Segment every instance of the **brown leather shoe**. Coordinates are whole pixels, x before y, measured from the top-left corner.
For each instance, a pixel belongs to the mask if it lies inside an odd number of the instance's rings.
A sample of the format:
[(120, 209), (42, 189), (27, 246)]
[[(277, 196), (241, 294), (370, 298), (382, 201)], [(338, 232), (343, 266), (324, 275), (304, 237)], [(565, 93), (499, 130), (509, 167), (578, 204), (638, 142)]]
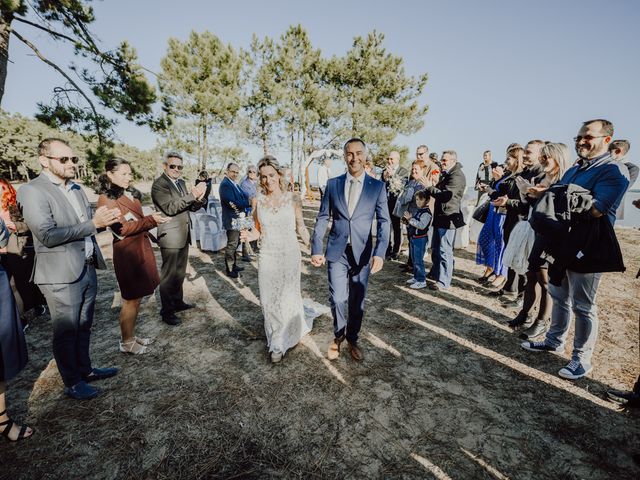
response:
[(333, 342), (330, 345), (327, 352), (327, 358), (330, 360), (334, 360), (338, 358), (340, 354), (340, 347), (342, 340), (343, 342), (344, 337), (342, 338), (334, 338)]
[(356, 343), (349, 343), (350, 350), (351, 356), (354, 361), (361, 361), (365, 358), (364, 357), (362, 350), (360, 349)]

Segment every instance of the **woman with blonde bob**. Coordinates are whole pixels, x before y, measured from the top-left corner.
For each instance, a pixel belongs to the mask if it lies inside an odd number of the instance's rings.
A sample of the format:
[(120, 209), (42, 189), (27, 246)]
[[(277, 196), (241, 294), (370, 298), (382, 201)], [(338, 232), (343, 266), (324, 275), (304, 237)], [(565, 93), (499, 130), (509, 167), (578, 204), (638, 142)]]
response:
[(306, 318), (300, 287), (301, 271), (301, 254), (296, 233), (299, 234), (304, 244), (309, 245), (309, 234), (304, 224), (302, 213), (302, 203), (299, 195), (287, 190), (288, 182), (281, 167), (274, 156), (267, 155), (258, 162), (258, 174), (260, 191), (255, 198), (253, 204), (253, 215), (256, 229), (242, 233), (241, 238), (245, 241), (261, 240), (258, 264), (258, 284), (268, 346), (272, 362), (276, 363), (280, 361), (288, 349), (293, 347), (310, 331), (313, 318)]
[[(511, 267), (519, 273), (526, 273), (527, 280), (524, 295), (522, 308), (515, 318), (509, 324), (515, 328), (531, 322), (531, 312), (536, 300), (536, 290), (539, 285), (540, 293), (540, 298), (537, 316), (533, 323), (520, 334), (521, 338), (526, 339), (533, 338), (544, 333), (551, 314), (551, 300), (548, 290), (548, 267), (547, 262), (541, 259), (543, 249), (542, 238), (534, 233), (528, 221), (526, 220), (516, 226), (506, 252), (505, 257), (510, 263)], [(569, 148), (564, 143), (547, 143), (541, 150), (540, 162), (543, 169), (542, 173), (534, 179), (534, 185), (526, 188), (525, 199), (531, 204), (530, 213), (533, 209), (533, 206), (549, 187), (560, 180), (565, 172), (571, 165), (571, 156)]]

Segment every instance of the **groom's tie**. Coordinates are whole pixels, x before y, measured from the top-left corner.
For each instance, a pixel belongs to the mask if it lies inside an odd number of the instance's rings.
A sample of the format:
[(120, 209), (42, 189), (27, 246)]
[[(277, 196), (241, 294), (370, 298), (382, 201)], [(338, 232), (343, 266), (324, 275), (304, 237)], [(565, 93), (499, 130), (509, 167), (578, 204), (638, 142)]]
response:
[(348, 194), (348, 208), (349, 216), (351, 217), (355, 209), (356, 205), (356, 196), (359, 180), (351, 179), (350, 182)]

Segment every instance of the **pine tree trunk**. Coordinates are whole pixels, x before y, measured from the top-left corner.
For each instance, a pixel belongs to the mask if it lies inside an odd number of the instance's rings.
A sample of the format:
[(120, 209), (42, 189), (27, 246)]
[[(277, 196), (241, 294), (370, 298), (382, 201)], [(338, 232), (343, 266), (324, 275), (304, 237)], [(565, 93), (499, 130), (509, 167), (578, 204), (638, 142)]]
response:
[(207, 159), (208, 155), (207, 148), (207, 127), (206, 122), (203, 122), (202, 129), (203, 129), (202, 154), (202, 162), (200, 170), (206, 170)]
[(5, 90), (5, 86), (7, 75), (7, 71), (9, 55), (9, 44), (11, 24), (13, 17), (13, 12), (9, 13), (2, 12), (4, 13), (0, 16), (0, 105), (1, 105)]

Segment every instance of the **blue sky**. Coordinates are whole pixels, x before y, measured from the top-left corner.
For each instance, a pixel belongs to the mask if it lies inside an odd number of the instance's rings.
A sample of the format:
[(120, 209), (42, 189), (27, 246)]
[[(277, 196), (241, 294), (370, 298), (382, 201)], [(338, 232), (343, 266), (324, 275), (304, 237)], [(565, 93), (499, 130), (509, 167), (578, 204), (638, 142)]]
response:
[[(314, 44), (325, 56), (342, 55), (350, 48), (353, 37), (375, 30), (384, 33), (387, 50), (404, 58), (407, 73), (416, 75), (427, 71), (430, 77), (421, 100), (430, 106), (422, 131), (407, 138), (397, 138), (413, 152), (419, 143), (426, 143), (433, 152), (455, 148), (470, 178), (485, 149), (492, 149), (495, 159), (502, 161), (506, 145), (535, 138), (570, 143), (583, 120), (600, 117), (609, 118), (615, 125), (617, 137), (631, 140), (630, 160), (640, 148), (640, 96), (637, 86), (640, 80), (640, 28), (640, 1), (545, 0), (533, 2), (520, 0), (450, 1), (329, 1), (318, 2), (277, 0), (224, 2), (198, 1), (108, 0), (94, 4), (97, 19), (92, 29), (107, 47), (126, 39), (137, 49), (142, 64), (156, 72), (170, 36), (185, 40), (191, 30), (212, 32), (236, 47), (247, 47), (253, 33), (277, 37), (291, 24), (302, 23)], [(52, 88), (60, 83), (58, 75), (41, 64), (12, 37), (10, 64), (3, 109), (33, 115), (37, 101), (49, 99)], [(143, 149), (155, 145), (155, 136), (146, 129), (122, 122), (117, 131), (119, 139)], [(71, 57), (69, 51), (30, 30), (43, 53), (62, 62)], [(259, 156), (259, 148), (247, 148), (251, 155)]]

